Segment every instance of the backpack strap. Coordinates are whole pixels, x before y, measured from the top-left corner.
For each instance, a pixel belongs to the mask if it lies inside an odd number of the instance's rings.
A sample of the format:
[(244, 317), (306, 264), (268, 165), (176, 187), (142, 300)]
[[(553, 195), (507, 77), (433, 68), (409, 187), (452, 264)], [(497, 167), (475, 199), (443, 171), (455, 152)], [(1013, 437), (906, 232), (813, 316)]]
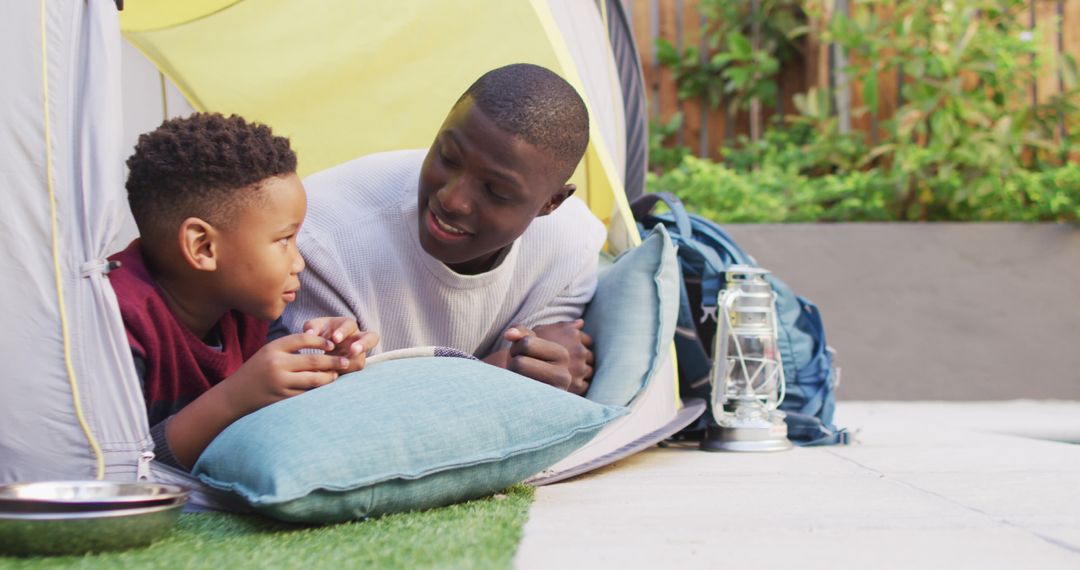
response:
[(732, 260), (732, 264), (737, 264), (758, 267), (757, 262), (736, 244), (733, 238), (720, 226), (714, 222), (698, 215), (689, 215), (692, 227), (696, 234), (705, 237), (707, 241), (715, 242), (714, 248), (722, 249)]
[[(724, 284), (724, 272), (727, 265), (710, 244), (701, 242), (694, 237), (695, 230), (694, 217), (688, 214), (681, 200), (673, 194), (668, 192), (646, 193), (636, 199), (631, 205), (631, 211), (636, 221), (644, 223), (648, 217), (663, 222), (667, 218), (674, 224), (673, 230), (671, 224), (665, 223), (674, 242), (681, 250), (690, 250), (700, 261), (700, 267), (695, 267), (701, 280), (701, 294), (702, 323), (710, 319), (716, 321), (718, 312), (717, 297)], [(738, 260), (745, 255), (725, 236), (720, 236), (721, 246), (731, 250), (732, 257)], [(661, 202), (668, 206), (671, 214), (653, 216), (651, 213), (656, 204)]]
[(793, 412), (785, 412), (784, 420), (788, 429), (788, 439), (800, 447), (831, 445), (847, 445), (851, 443), (851, 434), (844, 428), (827, 425), (815, 416)]
[[(715, 223), (696, 215), (689, 215), (691, 225), (695, 233), (695, 249), (702, 257), (705, 265), (701, 273), (701, 294), (702, 322), (711, 317), (715, 320), (718, 316), (717, 298), (725, 283), (725, 271), (731, 264), (747, 265), (756, 267), (757, 265), (742, 249), (738, 247), (727, 233)], [(721, 252), (726, 255), (730, 262), (721, 257)]]
[(633, 201), (630, 207), (634, 219), (638, 221), (644, 221), (658, 202), (662, 202), (667, 205), (672, 214), (677, 235), (685, 240), (692, 239), (692, 227), (690, 219), (683, 204), (679, 198), (670, 192), (645, 193)]

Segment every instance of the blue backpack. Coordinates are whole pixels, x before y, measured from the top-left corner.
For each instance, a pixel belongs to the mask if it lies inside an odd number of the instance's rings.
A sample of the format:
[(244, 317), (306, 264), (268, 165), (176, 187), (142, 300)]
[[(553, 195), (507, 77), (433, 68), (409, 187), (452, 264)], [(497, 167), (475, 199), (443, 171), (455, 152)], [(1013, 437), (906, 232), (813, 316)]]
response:
[[(712, 367), (712, 349), (717, 327), (717, 298), (724, 285), (724, 273), (729, 266), (737, 264), (757, 266), (753, 258), (740, 248), (720, 226), (698, 215), (688, 214), (680, 200), (671, 193), (654, 193), (641, 196), (632, 203), (631, 210), (643, 235), (657, 224), (663, 224), (677, 247), (682, 277), (679, 314), (675, 338), (681, 395), (710, 400), (710, 374)], [(775, 293), (779, 325), (778, 343), (786, 381), (786, 395), (779, 408), (786, 413), (789, 439), (800, 446), (848, 444), (848, 432), (833, 425), (835, 405), (835, 373), (831, 348), (827, 346), (823, 324), (817, 307), (808, 300), (795, 294), (781, 281), (771, 274), (767, 278)], [(699, 438), (712, 418), (711, 410), (679, 435), (686, 440)], [(663, 201), (671, 212), (653, 215), (653, 206)]]

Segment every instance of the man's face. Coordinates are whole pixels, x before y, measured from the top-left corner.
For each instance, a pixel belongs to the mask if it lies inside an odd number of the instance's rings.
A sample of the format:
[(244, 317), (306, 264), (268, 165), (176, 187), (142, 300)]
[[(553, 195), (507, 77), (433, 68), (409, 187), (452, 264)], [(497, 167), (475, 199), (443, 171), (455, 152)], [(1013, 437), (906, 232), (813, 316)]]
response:
[(229, 307), (263, 320), (273, 320), (281, 315), (286, 305), (294, 300), (300, 285), (298, 275), (306, 265), (296, 246), (296, 237), (306, 213), (306, 194), (296, 173), (280, 177), (273, 177), (260, 182), (259, 193), (225, 229), (220, 229), (220, 239), (217, 243), (220, 291)]
[(549, 153), (501, 130), (478, 109), (469, 98), (465, 98), (451, 110), (426, 157), (420, 175), (418, 198), (420, 242), (426, 252), (460, 274), (475, 274), (490, 270), (504, 249), (523, 233), (535, 217), (551, 213), (572, 191), (572, 187), (563, 187), (565, 176)]

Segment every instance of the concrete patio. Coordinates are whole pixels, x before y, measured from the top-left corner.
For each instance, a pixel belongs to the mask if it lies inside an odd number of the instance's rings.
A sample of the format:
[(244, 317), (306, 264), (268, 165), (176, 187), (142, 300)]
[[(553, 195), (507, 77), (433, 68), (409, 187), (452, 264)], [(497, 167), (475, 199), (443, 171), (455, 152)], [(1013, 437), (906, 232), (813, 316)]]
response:
[(837, 423), (857, 431), (855, 444), (847, 447), (808, 448), (773, 454), (728, 454), (700, 452), (694, 448), (654, 448), (588, 475), (539, 488), (515, 561), (516, 568), (828, 568), (832, 569), (989, 568), (1080, 568), (1080, 444), (1080, 401), (1009, 401), (1005, 402), (840, 402)]

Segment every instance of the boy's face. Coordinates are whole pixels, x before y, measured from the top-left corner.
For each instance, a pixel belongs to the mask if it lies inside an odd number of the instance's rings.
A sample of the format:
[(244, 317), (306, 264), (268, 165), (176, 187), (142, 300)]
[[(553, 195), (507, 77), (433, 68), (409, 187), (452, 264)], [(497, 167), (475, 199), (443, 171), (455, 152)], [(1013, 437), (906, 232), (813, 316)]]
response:
[(550, 154), (501, 130), (476, 107), (470, 98), (465, 98), (452, 109), (428, 153), (421, 169), (418, 194), (419, 238), (425, 251), (460, 274), (475, 274), (489, 270), (504, 249), (523, 233), (535, 217), (549, 214), (573, 192), (573, 186), (563, 186), (565, 174)]
[(229, 307), (263, 320), (272, 320), (279, 317), (287, 304), (293, 301), (300, 286), (298, 276), (305, 266), (296, 244), (296, 237), (306, 213), (306, 194), (296, 173), (280, 177), (273, 177), (257, 183), (259, 196), (254, 197), (226, 229), (221, 229), (217, 247), (220, 293)]

